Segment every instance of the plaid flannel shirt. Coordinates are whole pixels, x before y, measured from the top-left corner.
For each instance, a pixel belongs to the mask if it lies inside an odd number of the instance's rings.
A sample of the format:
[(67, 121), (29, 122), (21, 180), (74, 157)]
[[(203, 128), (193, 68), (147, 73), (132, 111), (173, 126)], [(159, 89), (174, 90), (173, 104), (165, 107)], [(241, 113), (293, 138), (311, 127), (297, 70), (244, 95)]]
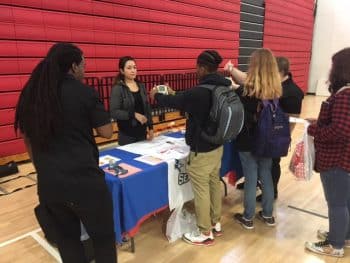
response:
[(350, 172), (350, 87), (344, 87), (335, 94), (331, 96), (325, 101), (322, 104), (318, 119), (316, 123), (310, 125), (308, 129), (308, 134), (314, 137), (316, 155), (315, 168), (318, 172), (326, 171), (332, 168), (338, 167)]

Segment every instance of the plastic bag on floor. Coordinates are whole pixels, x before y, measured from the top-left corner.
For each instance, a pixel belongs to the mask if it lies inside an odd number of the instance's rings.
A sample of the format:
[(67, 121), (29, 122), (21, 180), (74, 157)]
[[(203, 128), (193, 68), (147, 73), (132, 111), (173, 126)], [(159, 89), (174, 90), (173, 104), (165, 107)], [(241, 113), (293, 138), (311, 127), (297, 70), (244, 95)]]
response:
[(315, 159), (315, 154), (313, 137), (307, 134), (307, 129), (309, 125), (309, 121), (298, 119), (298, 122), (304, 123), (304, 132), (302, 137), (296, 145), (290, 163), (289, 168), (290, 170), (298, 180), (304, 180), (306, 181), (311, 179), (313, 172), (314, 165)]
[(169, 241), (169, 242), (173, 242), (182, 237), (183, 234), (189, 232), (195, 231), (197, 227), (196, 224), (196, 219), (195, 215), (189, 212), (185, 209), (182, 209), (182, 206), (181, 206), (174, 209), (168, 220), (166, 228), (166, 235)]

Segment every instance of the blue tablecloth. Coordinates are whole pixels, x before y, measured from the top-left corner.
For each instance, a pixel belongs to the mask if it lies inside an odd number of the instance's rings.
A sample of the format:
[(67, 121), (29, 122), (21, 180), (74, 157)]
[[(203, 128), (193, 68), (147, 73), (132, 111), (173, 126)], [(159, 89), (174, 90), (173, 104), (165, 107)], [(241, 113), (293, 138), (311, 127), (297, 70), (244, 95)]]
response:
[(155, 166), (148, 165), (144, 163), (133, 160), (135, 158), (139, 156), (139, 155), (128, 152), (118, 149), (112, 149), (101, 152), (100, 156), (107, 155), (118, 157), (123, 162), (138, 168), (142, 170), (141, 171), (124, 178), (118, 178), (106, 172), (105, 179), (113, 198), (114, 218), (114, 223), (117, 241), (121, 242), (123, 233), (128, 232), (128, 233), (137, 232), (138, 225), (141, 223), (143, 218), (168, 205), (168, 194), (167, 163), (165, 162)]
[[(168, 169), (166, 161), (154, 166), (133, 160), (140, 155), (115, 148), (115, 149), (106, 150), (101, 152), (99, 156), (110, 155), (119, 158), (122, 162), (141, 169), (141, 171), (124, 178), (118, 178), (107, 172), (106, 171), (105, 179), (113, 198), (114, 218), (114, 223), (117, 242), (121, 242), (123, 233), (128, 233), (131, 237), (137, 232), (140, 224), (152, 214), (168, 206)], [(242, 175), (238, 154), (234, 149), (234, 142), (224, 144), (224, 152), (222, 160), (222, 166), (220, 172), (221, 176), (225, 175), (229, 172), (235, 170), (238, 177)], [(164, 135), (176, 138), (181, 138), (185, 135), (179, 131), (175, 133), (169, 133)]]
[(237, 150), (235, 148), (235, 142), (233, 141), (228, 143), (224, 144), (224, 148), (222, 160), (221, 164), (220, 175), (223, 176), (227, 175), (230, 171), (235, 173), (235, 180), (237, 180), (243, 177), (243, 173), (241, 164)]

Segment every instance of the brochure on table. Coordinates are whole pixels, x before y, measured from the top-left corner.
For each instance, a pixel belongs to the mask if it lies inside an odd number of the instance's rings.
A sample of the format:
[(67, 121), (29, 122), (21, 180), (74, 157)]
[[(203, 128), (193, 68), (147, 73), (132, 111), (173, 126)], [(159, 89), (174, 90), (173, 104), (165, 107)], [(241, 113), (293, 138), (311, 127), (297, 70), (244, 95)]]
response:
[(189, 153), (189, 148), (186, 144), (184, 138), (175, 138), (168, 136), (162, 135), (155, 138), (151, 141), (143, 141), (119, 147), (117, 148), (119, 149), (141, 155), (142, 156), (134, 159), (136, 160), (153, 165), (157, 164), (160, 160), (168, 162), (168, 178), (169, 200), (169, 208), (171, 210), (183, 204), (183, 203), (193, 199), (193, 193), (186, 170), (187, 161), (186, 160)]

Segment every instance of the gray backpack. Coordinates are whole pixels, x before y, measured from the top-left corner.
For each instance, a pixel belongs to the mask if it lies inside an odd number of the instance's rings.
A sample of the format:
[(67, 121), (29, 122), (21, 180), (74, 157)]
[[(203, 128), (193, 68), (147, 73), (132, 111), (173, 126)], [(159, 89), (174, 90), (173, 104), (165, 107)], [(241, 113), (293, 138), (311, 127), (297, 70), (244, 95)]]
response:
[(227, 86), (203, 85), (200, 86), (211, 90), (212, 94), (212, 106), (208, 118), (208, 126), (206, 129), (202, 129), (201, 133), (201, 137), (206, 141), (213, 144), (221, 145), (232, 140), (236, 138), (243, 126), (244, 122), (244, 108), (241, 102), (239, 97), (236, 93), (231, 87)]

